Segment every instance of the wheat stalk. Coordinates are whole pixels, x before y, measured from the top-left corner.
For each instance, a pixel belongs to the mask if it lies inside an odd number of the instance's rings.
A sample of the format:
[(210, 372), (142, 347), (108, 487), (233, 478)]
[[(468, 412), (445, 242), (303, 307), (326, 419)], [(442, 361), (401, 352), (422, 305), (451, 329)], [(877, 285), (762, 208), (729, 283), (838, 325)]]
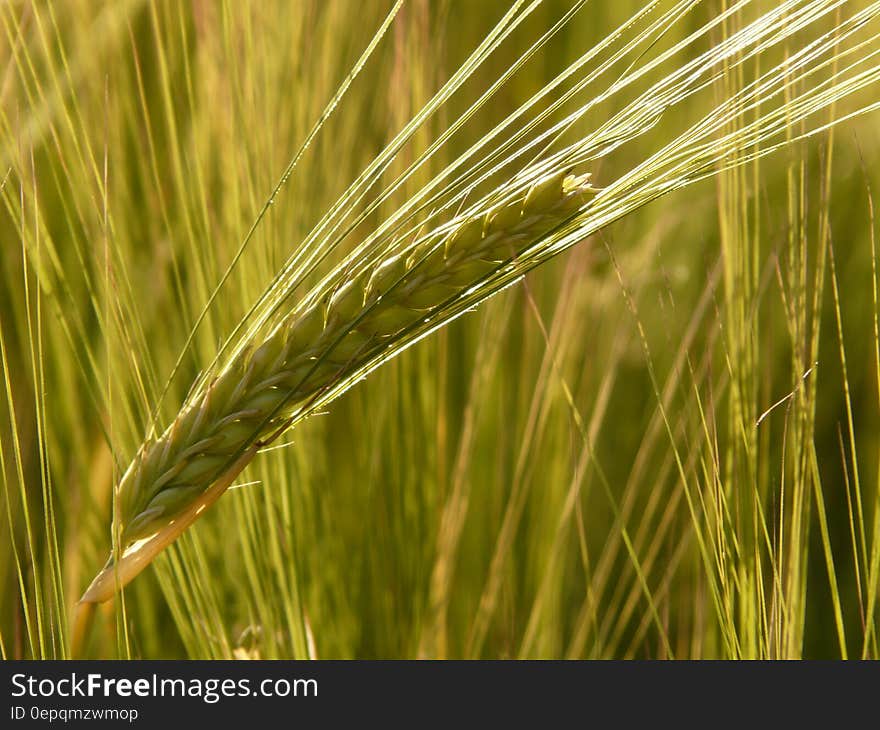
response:
[(222, 494), (258, 451), (290, 426), (292, 416), (365, 363), (377, 357), (400, 334), (417, 326), (430, 314), (472, 287), (572, 216), (595, 190), (589, 185), (589, 176), (558, 173), (531, 186), (524, 198), (461, 218), (441, 239), (429, 235), (373, 266), (367, 267), (329, 291), (307, 298), (308, 305), (281, 320), (261, 343), (240, 349), (223, 370), (187, 404), (160, 437), (144, 442), (118, 485), (119, 559), (112, 555), (80, 600), (90, 604), (110, 599), (118, 588), (128, 583)]
[[(871, 4), (741, 88), (646, 159), (616, 178), (576, 221), (571, 221), (593, 191), (585, 177), (558, 171), (585, 167), (657, 124), (666, 111), (700, 93), (733, 57), (738, 65), (785, 40), (793, 29), (833, 10), (835, 3), (788, 1), (656, 83), (593, 132), (552, 152), (568, 129), (591, 110), (592, 99), (542, 131), (528, 124), (495, 151), (483, 150), (483, 140), (463, 156), (461, 165), (482, 152), (491, 152), (454, 180), (455, 165), (449, 167), (387, 220), (326, 281), (261, 339), (251, 333), (212, 380), (199, 381), (196, 393), (160, 437), (145, 441), (118, 485), (115, 552), (80, 600), (87, 603), (105, 601), (136, 575), (218, 498), (261, 448), (317, 404), (327, 402), (373, 366), (396, 353), (433, 322), (440, 324), (463, 307), (480, 302), (489, 292), (568, 247), (661, 196), (814, 135), (853, 116), (880, 108), (876, 100), (821, 124), (814, 116), (844, 97), (864, 91), (880, 81), (876, 52), (864, 53), (880, 35), (861, 40), (856, 34), (880, 14), (880, 1)], [(277, 305), (338, 241), (342, 217), (357, 204), (398, 147), (397, 142), (384, 151), (320, 223), (268, 291)], [(374, 256), (388, 235), (435, 202), (443, 212), (509, 165), (521, 171), (512, 183), (496, 188), (498, 204), (484, 202), (405, 247), (393, 244), (383, 257)], [(808, 128), (793, 139), (789, 132), (803, 121)], [(760, 107), (760, 116), (743, 123), (742, 116)], [(521, 157), (534, 161), (523, 170)]]

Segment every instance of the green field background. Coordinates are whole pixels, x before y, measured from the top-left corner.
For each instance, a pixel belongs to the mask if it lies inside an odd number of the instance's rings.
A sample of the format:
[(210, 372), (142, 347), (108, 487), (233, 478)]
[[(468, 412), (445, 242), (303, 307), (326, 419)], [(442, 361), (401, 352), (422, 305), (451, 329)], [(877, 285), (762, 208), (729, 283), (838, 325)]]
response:
[[(878, 117), (874, 113), (652, 203), (586, 240), (388, 363), (260, 455), (226, 496), (114, 602), (100, 607), (81, 653), (92, 658), (631, 658), (878, 657), (876, 608), (880, 554), (880, 405), (875, 193), (880, 190)], [(278, 196), (199, 327), (164, 398), (158, 399), (198, 318), (280, 175), (392, 6), (380, 1), (65, 2), (0, 4), (0, 333), (2, 337), (0, 544), (0, 639), (4, 658), (70, 656), (73, 606), (109, 553), (112, 488), (138, 448), (154, 408), (163, 424), (172, 419), (193, 381), (321, 215), (452, 73), (502, 16), (506, 2), (406, 1), (383, 41)], [(595, 0), (589, 3), (401, 191), (356, 231), (351, 242), (643, 4)], [(545, 1), (404, 148), (384, 175), (391, 182), (571, 5)], [(599, 187), (661, 147), (737, 82), (720, 77), (699, 103), (683, 105), (591, 170)], [(664, 35), (663, 45), (685, 37), (723, 7), (713, 0), (699, 5)], [(623, 103), (614, 97), (582, 122), (585, 131)], [(755, 3), (730, 23), (743, 23), (767, 3)]]

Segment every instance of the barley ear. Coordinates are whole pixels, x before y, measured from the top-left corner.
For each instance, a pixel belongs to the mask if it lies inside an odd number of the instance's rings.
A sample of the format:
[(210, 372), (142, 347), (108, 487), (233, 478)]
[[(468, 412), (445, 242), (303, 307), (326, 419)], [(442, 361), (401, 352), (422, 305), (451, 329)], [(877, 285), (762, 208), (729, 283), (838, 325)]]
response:
[(308, 298), (311, 305), (284, 318), (263, 340), (242, 349), (217, 376), (185, 406), (161, 437), (145, 442), (118, 485), (119, 560), (110, 559), (83, 595), (82, 603), (103, 602), (131, 580), (218, 499), (262, 446), (279, 434), (306, 405), (384, 352), (388, 342), (411, 328), (417, 328), (429, 313), (439, 311), (453, 298), (486, 279), (491, 273), (570, 218), (596, 190), (589, 186), (589, 175), (573, 176), (564, 171), (534, 184), (521, 199), (464, 217), (442, 241), (432, 237), (352, 275), (329, 292)]

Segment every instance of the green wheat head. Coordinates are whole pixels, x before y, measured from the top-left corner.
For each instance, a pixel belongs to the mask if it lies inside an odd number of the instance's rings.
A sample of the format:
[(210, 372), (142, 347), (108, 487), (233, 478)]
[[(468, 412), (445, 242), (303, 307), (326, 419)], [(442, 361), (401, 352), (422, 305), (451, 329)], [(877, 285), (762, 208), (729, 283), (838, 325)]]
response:
[[(160, 438), (145, 441), (118, 486), (121, 552), (153, 535), (192, 508), (211, 486), (234, 465), (238, 472), (259, 448), (269, 443), (289, 426), (291, 417), (353, 371), (379, 356), (389, 343), (487, 277), (583, 208), (596, 191), (589, 185), (590, 175), (574, 176), (563, 172), (531, 186), (524, 198), (460, 220), (438, 241), (431, 234), (371, 267), (365, 268), (336, 288), (310, 297), (306, 307), (281, 320), (264, 340), (241, 348), (225, 368), (186, 405)], [(112, 583), (107, 579), (104, 590), (87, 592), (88, 601), (108, 599)], [(104, 576), (111, 576), (112, 557)]]

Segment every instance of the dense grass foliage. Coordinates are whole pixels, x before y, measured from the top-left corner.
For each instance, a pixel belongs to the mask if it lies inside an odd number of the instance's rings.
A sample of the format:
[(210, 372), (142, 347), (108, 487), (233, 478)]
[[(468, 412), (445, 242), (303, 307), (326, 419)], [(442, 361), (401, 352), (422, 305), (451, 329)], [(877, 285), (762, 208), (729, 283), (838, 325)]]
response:
[[(761, 24), (773, 2), (446, 1), (62, 1), (0, 4), (0, 525), (0, 652), (4, 658), (119, 657), (157, 658), (879, 657), (877, 603), (880, 586), (880, 296), (874, 192), (880, 189), (880, 7), (869, 1), (786, 0), (777, 25)], [(536, 181), (573, 165), (604, 192), (491, 279), (479, 279), (380, 366), (351, 373), (243, 470), (230, 490), (90, 623), (74, 621), (76, 603), (122, 533), (115, 489), (145, 438), (159, 435), (193, 393), (315, 291), (325, 292), (421, 239), (438, 241), (460, 216), (518, 200)], [(669, 83), (676, 71), (702, 59), (706, 70)]]

